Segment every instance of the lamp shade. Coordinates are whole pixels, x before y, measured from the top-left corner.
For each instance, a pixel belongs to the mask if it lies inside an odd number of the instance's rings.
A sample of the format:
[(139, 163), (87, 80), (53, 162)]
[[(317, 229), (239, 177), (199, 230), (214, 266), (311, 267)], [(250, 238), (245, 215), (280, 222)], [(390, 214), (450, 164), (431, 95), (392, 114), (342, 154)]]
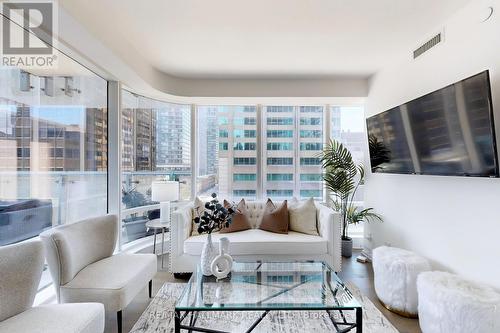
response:
[(156, 181), (152, 183), (152, 200), (160, 202), (173, 201), (179, 200), (179, 182), (175, 181)]

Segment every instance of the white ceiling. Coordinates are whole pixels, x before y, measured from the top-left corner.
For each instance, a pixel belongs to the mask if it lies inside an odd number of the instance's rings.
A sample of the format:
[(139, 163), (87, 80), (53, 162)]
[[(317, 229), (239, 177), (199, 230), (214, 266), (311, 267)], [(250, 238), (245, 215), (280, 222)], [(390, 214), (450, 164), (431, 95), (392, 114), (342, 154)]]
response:
[(396, 53), (406, 52), (410, 55), (411, 50), (448, 17), (471, 0), (250, 0), (150, 0), (146, 1), (130, 0), (59, 0), (62, 5), (83, 24), (125, 46), (134, 48), (155, 68), (171, 75), (188, 78), (316, 78), (345, 76), (368, 77), (389, 62)]

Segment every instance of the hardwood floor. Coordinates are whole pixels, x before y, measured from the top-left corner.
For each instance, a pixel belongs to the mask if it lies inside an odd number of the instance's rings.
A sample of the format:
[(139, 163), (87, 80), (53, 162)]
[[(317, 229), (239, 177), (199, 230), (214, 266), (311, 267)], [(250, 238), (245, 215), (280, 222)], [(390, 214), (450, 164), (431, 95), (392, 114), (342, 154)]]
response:
[(369, 298), (374, 304), (401, 333), (421, 333), (421, 331), (418, 323), (418, 319), (410, 319), (400, 316), (389, 311), (379, 302), (374, 290), (373, 277), (373, 271), (371, 263), (367, 264), (363, 264), (356, 261), (356, 257), (359, 255), (359, 251), (354, 251), (352, 258), (343, 258), (342, 271), (339, 275), (343, 281), (351, 281), (361, 290), (363, 294)]
[[(356, 261), (356, 257), (359, 253), (355, 252), (351, 258), (343, 258), (343, 271), (339, 274), (344, 281), (351, 281), (358, 286), (363, 293), (368, 296), (377, 307), (401, 333), (421, 333), (417, 319), (408, 319), (397, 315), (385, 309), (378, 300), (375, 294), (373, 283), (373, 272), (371, 264), (361, 264)], [(129, 332), (149, 303), (148, 292), (148, 288), (146, 284), (143, 290), (123, 312), (123, 332)], [(169, 260), (165, 260), (165, 269), (160, 270), (161, 264), (161, 259), (158, 263), (159, 270), (153, 281), (153, 296), (165, 282), (178, 282), (182, 283), (186, 280), (176, 280), (167, 270)], [(116, 313), (111, 314), (106, 314), (106, 333), (113, 333), (117, 332), (116, 317)]]

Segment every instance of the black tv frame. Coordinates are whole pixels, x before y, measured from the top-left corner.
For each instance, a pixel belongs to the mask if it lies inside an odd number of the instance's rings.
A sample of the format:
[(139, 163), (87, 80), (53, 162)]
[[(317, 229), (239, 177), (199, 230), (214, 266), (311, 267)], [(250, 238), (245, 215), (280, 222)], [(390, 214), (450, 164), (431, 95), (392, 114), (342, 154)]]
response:
[(450, 174), (443, 174), (420, 172), (410, 172), (412, 171), (405, 172), (383, 171), (384, 169), (373, 171), (373, 167), (371, 164), (371, 156), (369, 156), (372, 173), (398, 174), (403, 175), (420, 175), (435, 176), (458, 177), (491, 178), (500, 178), (499, 161), (497, 146), (497, 139), (496, 135), (494, 113), (492, 95), (491, 83), (489, 70), (488, 69), (443, 87), (422, 95), (399, 105), (393, 107), (385, 111), (376, 114), (366, 119), (366, 126), (367, 136), (369, 139), (368, 124), (369, 119), (380, 116), (385, 113), (393, 112), (393, 110), (414, 101), (432, 94), (439, 91), (450, 87), (479, 75), (486, 73), (486, 79), (488, 87), (488, 100), (491, 123), (490, 131), (492, 139), (492, 144), (494, 155), (494, 160), (495, 168), (494, 166), (495, 175), (480, 175), (464, 173), (462, 174), (458, 173)]

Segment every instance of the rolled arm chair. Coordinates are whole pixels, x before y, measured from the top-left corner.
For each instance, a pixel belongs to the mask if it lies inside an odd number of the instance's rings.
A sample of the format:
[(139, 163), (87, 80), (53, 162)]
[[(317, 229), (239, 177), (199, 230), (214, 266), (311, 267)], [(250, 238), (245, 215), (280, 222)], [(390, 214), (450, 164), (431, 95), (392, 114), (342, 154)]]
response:
[(118, 333), (122, 331), (122, 311), (143, 288), (149, 283), (149, 297), (151, 297), (152, 287), (152, 280), (157, 271), (157, 260), (155, 254), (131, 254), (123, 253), (113, 255), (117, 241), (119, 225), (117, 215), (106, 215), (100, 217), (88, 219), (75, 223), (54, 228), (45, 232), (40, 235), (43, 242), (50, 270), (54, 283), (59, 303), (78, 302), (96, 302), (103, 303), (107, 312), (117, 312)]
[(33, 302), (39, 285), (44, 263), (43, 247), (41, 241), (32, 241), (23, 243), (0, 247), (0, 333), (103, 333), (105, 324), (105, 313), (104, 306), (98, 303), (54, 304), (32, 307)]

